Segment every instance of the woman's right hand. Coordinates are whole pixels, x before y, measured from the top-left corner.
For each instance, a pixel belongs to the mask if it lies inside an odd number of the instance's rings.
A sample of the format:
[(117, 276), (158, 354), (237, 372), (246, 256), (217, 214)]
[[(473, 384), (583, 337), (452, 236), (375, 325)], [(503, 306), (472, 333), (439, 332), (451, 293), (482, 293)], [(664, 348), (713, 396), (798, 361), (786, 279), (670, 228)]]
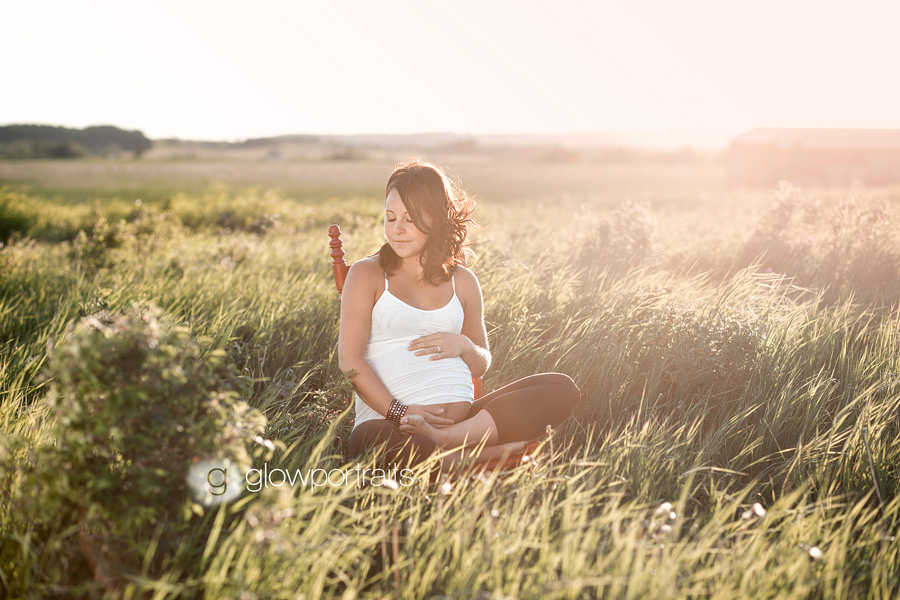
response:
[(406, 414), (422, 415), (426, 422), (436, 428), (440, 429), (455, 424), (455, 421), (445, 416), (446, 409), (432, 406), (422, 405), (408, 405)]

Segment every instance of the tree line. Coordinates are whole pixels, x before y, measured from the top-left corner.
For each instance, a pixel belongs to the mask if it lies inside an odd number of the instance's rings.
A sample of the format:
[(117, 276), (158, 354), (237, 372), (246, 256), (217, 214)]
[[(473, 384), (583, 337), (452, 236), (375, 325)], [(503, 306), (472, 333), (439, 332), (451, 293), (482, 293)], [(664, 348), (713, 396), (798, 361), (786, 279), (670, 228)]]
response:
[(139, 157), (152, 147), (152, 142), (139, 130), (127, 131), (111, 125), (94, 126), (78, 129), (56, 126), (23, 124), (17, 125), (0, 126), (0, 158), (26, 159), (33, 158), (75, 158), (91, 155), (106, 155), (127, 152)]

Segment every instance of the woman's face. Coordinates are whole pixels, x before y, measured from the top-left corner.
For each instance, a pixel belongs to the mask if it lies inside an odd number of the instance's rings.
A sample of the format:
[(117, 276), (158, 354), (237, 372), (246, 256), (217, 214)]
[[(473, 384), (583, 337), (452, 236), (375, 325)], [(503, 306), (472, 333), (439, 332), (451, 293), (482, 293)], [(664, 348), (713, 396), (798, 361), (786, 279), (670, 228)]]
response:
[(386, 199), (384, 224), (386, 237), (392, 249), (401, 259), (416, 256), (422, 252), (428, 238), (427, 234), (420, 231), (414, 224), (396, 189), (392, 188)]

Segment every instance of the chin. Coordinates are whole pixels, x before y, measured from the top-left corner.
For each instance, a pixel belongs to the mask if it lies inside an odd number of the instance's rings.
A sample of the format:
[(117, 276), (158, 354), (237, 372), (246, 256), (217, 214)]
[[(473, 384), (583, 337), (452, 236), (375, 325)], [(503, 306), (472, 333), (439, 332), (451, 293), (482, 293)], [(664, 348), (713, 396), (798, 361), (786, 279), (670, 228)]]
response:
[(408, 245), (404, 245), (398, 248), (398, 247), (392, 245), (392, 248), (397, 256), (401, 258), (408, 258), (416, 256), (421, 252), (421, 249), (410, 247)]

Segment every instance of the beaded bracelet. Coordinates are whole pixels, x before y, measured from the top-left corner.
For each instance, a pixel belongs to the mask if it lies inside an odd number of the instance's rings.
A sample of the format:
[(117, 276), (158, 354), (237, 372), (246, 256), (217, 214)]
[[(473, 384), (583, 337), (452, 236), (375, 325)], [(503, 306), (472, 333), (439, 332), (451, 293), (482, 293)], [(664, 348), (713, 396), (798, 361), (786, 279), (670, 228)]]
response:
[(393, 398), (386, 416), (387, 419), (399, 424), (402, 418), (405, 414), (407, 410), (407, 405), (401, 403)]

